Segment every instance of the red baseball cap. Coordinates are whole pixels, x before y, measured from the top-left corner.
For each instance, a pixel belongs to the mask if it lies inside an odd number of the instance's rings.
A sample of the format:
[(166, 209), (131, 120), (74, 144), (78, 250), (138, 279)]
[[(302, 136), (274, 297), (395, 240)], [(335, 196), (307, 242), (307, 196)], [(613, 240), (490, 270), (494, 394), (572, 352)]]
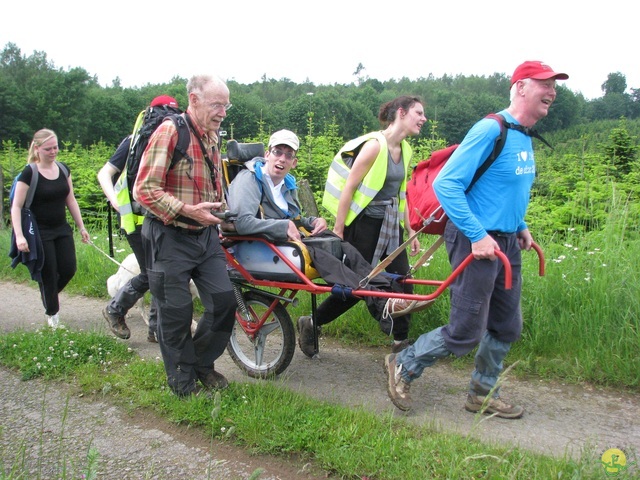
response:
[(151, 107), (166, 105), (177, 107), (178, 107), (178, 103), (176, 99), (167, 95), (162, 95), (155, 97), (150, 104)]
[(568, 74), (555, 72), (549, 65), (540, 61), (526, 61), (518, 66), (515, 70), (511, 78), (511, 85), (520, 80), (528, 78), (539, 80), (544, 80), (552, 78), (560, 80), (566, 80), (569, 78)]

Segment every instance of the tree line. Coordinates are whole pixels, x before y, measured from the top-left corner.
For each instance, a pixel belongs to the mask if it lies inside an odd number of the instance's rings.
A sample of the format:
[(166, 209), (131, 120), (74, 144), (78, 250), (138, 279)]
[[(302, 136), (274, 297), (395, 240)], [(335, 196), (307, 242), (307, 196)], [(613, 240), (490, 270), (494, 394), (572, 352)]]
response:
[[(501, 73), (488, 76), (449, 76), (381, 81), (362, 76), (350, 84), (318, 85), (309, 82), (297, 84), (285, 78), (277, 80), (264, 77), (258, 82), (244, 84), (228, 81), (233, 105), (223, 126), (227, 129), (227, 138), (235, 138), (240, 141), (254, 137), (261, 131), (271, 132), (283, 128), (291, 129), (300, 135), (309, 134), (309, 117), (313, 118), (314, 133), (325, 132), (332, 126), (337, 126), (336, 134), (345, 140), (378, 128), (377, 114), (381, 104), (400, 95), (418, 95), (424, 99), (427, 117), (438, 124), (438, 135), (451, 143), (458, 143), (473, 123), (488, 113), (502, 109), (508, 104), (509, 78)], [(0, 54), (0, 149), (8, 140), (19, 146), (27, 146), (35, 131), (44, 127), (54, 129), (61, 139), (87, 147), (100, 142), (114, 146), (131, 131), (136, 116), (156, 95), (167, 94), (175, 97), (183, 108), (187, 106), (186, 79), (177, 76), (168, 83), (132, 88), (123, 88), (117, 79), (108, 87), (101, 87), (96, 78), (81, 67), (57, 68), (44, 52), (35, 52), (27, 57), (14, 43), (8, 43)], [(539, 123), (540, 132), (551, 132), (590, 122), (622, 118), (635, 119), (640, 117), (640, 88), (630, 88), (631, 93), (627, 93), (626, 77), (620, 72), (613, 72), (602, 83), (603, 97), (589, 100), (558, 83), (557, 99), (547, 118)], [(421, 138), (430, 137), (434, 132), (424, 129)]]
[[(222, 126), (227, 130), (224, 139), (266, 143), (272, 131), (285, 128), (295, 131), (301, 140), (296, 178), (308, 180), (316, 200), (320, 203), (329, 164), (345, 140), (378, 128), (377, 113), (381, 104), (403, 94), (419, 95), (424, 99), (429, 120), (418, 137), (409, 139), (414, 151), (414, 164), (428, 157), (431, 151), (460, 141), (472, 124), (487, 113), (504, 108), (508, 103), (509, 78), (497, 74), (490, 77), (449, 77), (381, 82), (365, 77), (350, 85), (319, 86), (267, 79), (248, 85), (229, 82), (233, 106)], [(122, 138), (130, 132), (137, 114), (157, 95), (166, 94), (175, 97), (183, 108), (187, 106), (186, 79), (176, 77), (168, 84), (129, 89), (117, 84), (104, 88), (83, 69), (57, 70), (41, 52), (25, 57), (14, 45), (8, 45), (0, 57), (0, 160), (3, 190), (4, 224), (8, 224), (7, 195), (13, 178), (24, 167), (27, 146), (36, 130), (46, 127), (56, 131), (60, 141), (60, 159), (71, 166), (76, 196), (88, 223), (103, 224), (108, 210), (105, 198), (96, 179), (96, 173), (109, 158)], [(627, 235), (637, 236), (640, 213), (640, 162), (638, 158), (638, 138), (640, 134), (640, 91), (632, 88), (632, 94), (624, 93), (627, 88), (623, 74), (613, 73), (602, 85), (604, 94), (601, 98), (589, 101), (559, 84), (557, 97), (548, 116), (538, 124), (539, 129), (555, 148), (550, 150), (539, 142), (536, 146), (537, 179), (534, 185), (529, 215), (537, 232), (556, 235), (570, 228), (585, 231), (601, 231), (612, 214), (622, 212), (629, 219)]]

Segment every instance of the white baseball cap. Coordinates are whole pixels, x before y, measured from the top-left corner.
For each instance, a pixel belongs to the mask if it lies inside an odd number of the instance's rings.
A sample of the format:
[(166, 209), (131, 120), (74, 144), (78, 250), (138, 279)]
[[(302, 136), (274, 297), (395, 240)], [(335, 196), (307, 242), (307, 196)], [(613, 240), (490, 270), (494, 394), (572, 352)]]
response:
[(274, 147), (278, 145), (286, 145), (290, 147), (295, 151), (297, 151), (299, 147), (299, 140), (297, 136), (291, 131), (283, 129), (273, 133), (269, 140), (268, 148)]

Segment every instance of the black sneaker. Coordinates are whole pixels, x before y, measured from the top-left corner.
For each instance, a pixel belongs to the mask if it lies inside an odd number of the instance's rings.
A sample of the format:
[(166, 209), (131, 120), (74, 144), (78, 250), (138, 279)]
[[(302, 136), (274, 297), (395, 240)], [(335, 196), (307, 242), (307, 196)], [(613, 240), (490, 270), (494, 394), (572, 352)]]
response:
[(124, 317), (113, 314), (108, 311), (107, 307), (105, 307), (102, 312), (104, 317), (107, 322), (109, 327), (113, 334), (122, 339), (130, 339), (131, 333), (125, 321)]
[(210, 390), (200, 385), (196, 384), (194, 388), (190, 391), (186, 392), (181, 392), (173, 391), (174, 394), (181, 399), (188, 399), (194, 397), (203, 397), (208, 399), (212, 399), (212, 395)]
[(205, 375), (207, 376), (198, 378), (205, 388), (212, 389), (223, 389), (228, 387), (228, 380), (223, 375), (213, 370)]
[(509, 404), (498, 397), (487, 398), (486, 396), (473, 395), (469, 394), (465, 406), (465, 410), (476, 413), (479, 412), (486, 414), (492, 414), (498, 417), (509, 419), (517, 419), (523, 416), (524, 410), (521, 406)]
[(307, 357), (312, 358), (317, 354), (314, 343), (312, 316), (301, 316), (298, 320), (297, 324), (298, 330), (298, 343), (301, 350)]
[(147, 341), (150, 343), (158, 343), (157, 336), (156, 332), (152, 331), (150, 331), (148, 332)]

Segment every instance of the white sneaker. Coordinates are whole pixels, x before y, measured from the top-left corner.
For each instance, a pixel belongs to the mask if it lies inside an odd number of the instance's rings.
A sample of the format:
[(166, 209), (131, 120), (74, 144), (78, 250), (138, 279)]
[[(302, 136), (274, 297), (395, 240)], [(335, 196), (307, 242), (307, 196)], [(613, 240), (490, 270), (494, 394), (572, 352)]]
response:
[(57, 329), (60, 323), (59, 316), (57, 312), (56, 314), (55, 314), (51, 316), (47, 316), (47, 320), (48, 326), (55, 330), (56, 329)]

